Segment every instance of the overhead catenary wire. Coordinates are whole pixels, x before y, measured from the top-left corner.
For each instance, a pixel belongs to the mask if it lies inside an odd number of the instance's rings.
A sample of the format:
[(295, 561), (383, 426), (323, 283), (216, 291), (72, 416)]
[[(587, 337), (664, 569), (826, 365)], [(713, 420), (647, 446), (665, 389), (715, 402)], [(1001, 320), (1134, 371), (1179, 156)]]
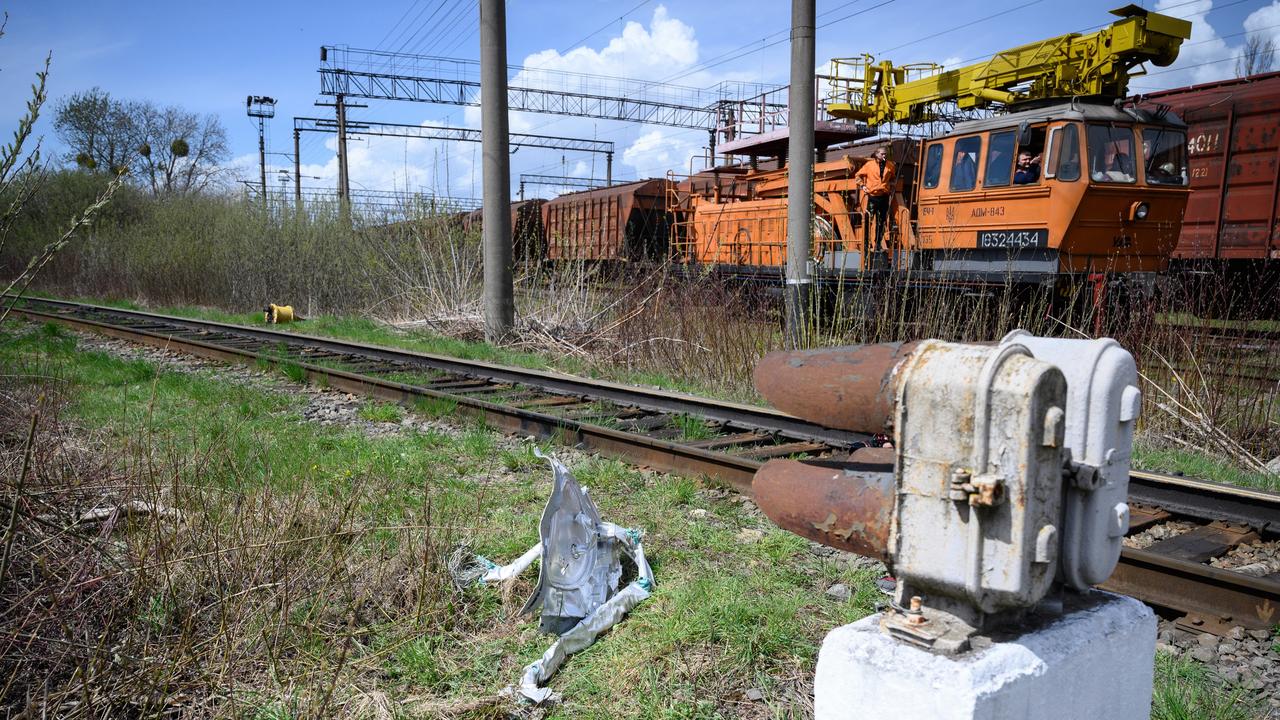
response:
[(413, 10), (416, 7), (421, 4), (424, 0), (413, 0), (406, 9), (399, 19), (387, 32), (375, 46), (375, 50), (381, 48), (395, 32), (399, 28), (402, 26), (405, 20)]
[[(442, 0), (423, 23), (410, 35), (404, 41), (395, 52), (399, 54), (408, 53), (415, 43), (420, 43), (422, 39), (428, 38), (436, 31), (440, 23), (441, 11), (450, 5), (449, 0)], [(453, 8), (463, 0), (453, 0)]]
[[(659, 83), (667, 83), (732, 61), (789, 41), (789, 37), (763, 44), (753, 49), (747, 50), (739, 54), (713, 62), (703, 63), (676, 74), (663, 79)], [(896, 0), (880, 0), (882, 1), (870, 7), (818, 25), (817, 29), (825, 29), (836, 24), (870, 12), (896, 2)]]
[[(1187, 0), (1155, 12), (1167, 13), (1167, 11), (1190, 5), (1196, 5), (1203, 0)], [(990, 58), (991, 54), (986, 54), (959, 61), (953, 64), (958, 67)], [(1104, 28), (1112, 23), (1107, 22), (1089, 26), (1073, 31), (1075, 33), (1081, 33), (1090, 32)], [(1232, 0), (1212, 9), (1219, 10), (1253, 0)], [(1217, 36), (1207, 40), (1190, 43), (1183, 43), (1182, 47), (1186, 47), (1200, 44), (1229, 36)]]
[(459, 33), (454, 43), (447, 47), (441, 49), (440, 54), (447, 57), (451, 56), (457, 49), (467, 41), (478, 37), (479, 27), (479, 18), (477, 13), (468, 24), (467, 29)]
[[(744, 52), (730, 51), (723, 53), (657, 82), (663, 83), (691, 75), (699, 71), (709, 69), (779, 44), (787, 41), (784, 37), (776, 42), (759, 44), (752, 43), (749, 49)], [(1010, 7), (977, 20), (941, 30), (896, 46), (881, 52), (891, 52), (978, 24), (1017, 11), (1040, 4), (1044, 0), (1033, 0)], [(819, 24), (821, 29), (889, 4), (895, 0), (886, 0), (874, 6), (861, 9), (857, 12)], [(458, 33), (450, 46), (442, 46), (448, 53), (475, 33)], [(820, 19), (831, 15), (846, 7), (857, 4), (863, 0), (851, 0), (819, 15)], [(574, 43), (576, 45), (586, 41), (608, 28), (612, 21)], [(1197, 0), (1190, 0), (1159, 10), (1166, 13), (1177, 8), (1195, 4)], [(631, 129), (630, 124), (605, 131), (601, 135), (614, 135)], [(568, 118), (557, 118), (531, 128), (536, 130), (562, 122)], [(643, 2), (631, 7), (618, 19), (620, 19), (649, 3)], [(1220, 9), (1239, 4), (1249, 0), (1234, 0), (1213, 9)], [(697, 131), (689, 130), (669, 131), (672, 137), (683, 135)], [(1236, 58), (1228, 57), (1202, 64), (1210, 64), (1229, 61)], [(764, 40), (785, 34), (785, 30), (765, 36)], [(1220, 39), (1216, 37), (1188, 45), (1195, 45)], [(456, 3), (452, 11), (456, 16), (458, 8)], [(1241, 33), (1237, 33), (1221, 37), (1233, 37)], [(1158, 75), (1170, 70), (1150, 74)], [(624, 175), (626, 171), (619, 168)]]
[(443, 16), (437, 24), (438, 28), (429, 35), (424, 37), (414, 48), (413, 54), (431, 55), (441, 42), (449, 39), (448, 30), (464, 19), (470, 13), (478, 16), (478, 9), (475, 0), (459, 0), (447, 16)]

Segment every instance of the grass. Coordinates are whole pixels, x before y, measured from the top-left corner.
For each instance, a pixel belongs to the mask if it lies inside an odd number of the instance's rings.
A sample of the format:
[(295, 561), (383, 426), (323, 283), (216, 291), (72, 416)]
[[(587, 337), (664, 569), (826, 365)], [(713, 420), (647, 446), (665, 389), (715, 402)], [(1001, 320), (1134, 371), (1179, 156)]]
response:
[(1206, 666), (1189, 659), (1158, 652), (1156, 657), (1155, 680), (1151, 720), (1254, 720), (1262, 710), (1261, 705), (1244, 689), (1227, 686), (1214, 676)]
[(398, 423), (404, 418), (404, 412), (400, 406), (392, 403), (381, 403), (367, 402), (358, 409), (357, 414), (360, 418), (377, 423)]
[(1134, 447), (1133, 466), (1154, 471), (1179, 474), (1192, 478), (1206, 479), (1221, 483), (1280, 491), (1280, 476), (1242, 470), (1225, 461), (1196, 452), (1171, 448), (1147, 447), (1140, 442)]
[(681, 439), (690, 441), (707, 439), (713, 436), (714, 432), (704, 419), (695, 416), (683, 415), (678, 415), (674, 418), (676, 426), (679, 430)]
[[(529, 444), (503, 441), (490, 429), (471, 423), (452, 433), (407, 431), (378, 437), (302, 421), (303, 397), (242, 387), (208, 371), (177, 373), (78, 349), (72, 336), (53, 326), (10, 326), (0, 331), (0, 360), (11, 378), (55, 377), (66, 402), (60, 423), (95, 431), (78, 439), (108, 471), (71, 482), (64, 476), (39, 479), (32, 487), (42, 493), (76, 492), (68, 507), (138, 498), (179, 508), (187, 519), (181, 527), (146, 517), (114, 532), (112, 544), (78, 547), (112, 582), (95, 613), (77, 620), (109, 647), (137, 647), (140, 667), (97, 673), (89, 689), (100, 697), (134, 697), (138, 670), (149, 679), (149, 696), (166, 707), (184, 706), (190, 714), (232, 714), (248, 717), (350, 715), (385, 695), (398, 714), (488, 716), (476, 699), (492, 698), (550, 643), (514, 611), (533, 583), (531, 573), (509, 588), (454, 589), (444, 573), (443, 556), (458, 541), (497, 561), (511, 559), (534, 543), (550, 475)], [(711, 505), (694, 480), (638, 471), (613, 460), (585, 457), (571, 465), (608, 520), (643, 529), (659, 585), (656, 594), (596, 645), (570, 661), (552, 683), (567, 699), (549, 717), (704, 717), (734, 713), (747, 687), (762, 688), (771, 714), (796, 714), (824, 631), (870, 612), (876, 599), (870, 572), (854, 571), (808, 552), (805, 542), (746, 514), (735, 504)], [(62, 660), (50, 663), (28, 654), (5, 657), (5, 671), (22, 673), (20, 687), (48, 686), (52, 713), (59, 698), (78, 697), (74, 668), (101, 657), (91, 644), (79, 654), (34, 647)], [(109, 569), (118, 552), (155, 571), (114, 577)], [(860, 590), (850, 603), (835, 603), (822, 592), (835, 581)], [(390, 422), (395, 406), (367, 404), (360, 416)], [(40, 630), (57, 639), (67, 618), (52, 611)], [(736, 537), (742, 527), (758, 527), (766, 533), (760, 542), (742, 544)], [(66, 579), (54, 572), (48, 592), (65, 592)], [(10, 710), (23, 704), (21, 691), (3, 698)], [(3, 446), (6, 463), (21, 448)], [(22, 525), (30, 540), (40, 529)], [(117, 477), (134, 479), (121, 490)], [(19, 542), (23, 548), (56, 546)]]
[[(509, 348), (483, 344), (479, 238), (446, 215), (426, 213), (408, 222), (346, 222), (332, 208), (316, 207), (310, 218), (272, 216), (256, 204), (209, 196), (150, 199), (126, 187), (97, 222), (92, 242), (75, 242), (55, 257), (42, 276), (41, 289), (119, 299), (176, 314), (243, 323), (261, 323), (259, 308), (270, 301), (292, 303), (308, 320), (281, 329), (641, 384), (752, 403), (761, 402), (751, 384), (752, 369), (763, 354), (782, 347), (779, 302), (765, 289), (704, 277), (684, 281), (671, 267), (629, 267), (625, 278), (607, 266), (525, 263), (516, 272), (517, 336)], [(1121, 297), (1099, 317), (1086, 287), (1064, 285), (1060, 292), (1009, 285), (960, 291), (934, 286), (865, 284), (813, 295), (811, 345), (892, 342), (927, 337), (956, 341), (990, 341), (1017, 327), (1044, 335), (1072, 335), (1098, 327), (1133, 351), (1146, 375), (1140, 383), (1145, 402), (1138, 430), (1149, 450), (1192, 452), (1227, 465), (1204, 464), (1214, 479), (1230, 479), (1234, 470), (1257, 473), (1280, 452), (1280, 386), (1265, 379), (1280, 373), (1280, 354), (1231, 333), (1276, 325), (1261, 315), (1275, 306), (1262, 283), (1254, 299), (1235, 277), (1200, 277), (1198, 284), (1146, 297)], [(62, 172), (49, 176), (44, 201), (18, 217), (0, 256), (0, 271), (15, 271), (57, 231), (48, 218), (65, 217), (92, 198), (97, 180), (82, 173)], [(1208, 307), (1215, 296), (1231, 318), (1197, 318), (1190, 310)]]
[[(585, 365), (581, 360), (548, 354), (497, 349), (484, 343), (447, 338), (424, 329), (403, 330), (366, 318), (346, 318), (323, 316), (312, 321), (278, 327), (288, 331), (456, 357), (496, 362), (528, 368), (554, 370), (698, 394), (723, 397), (726, 393), (716, 393), (713, 387), (660, 373), (622, 370), (615, 368)], [(1246, 469), (1219, 454), (1169, 446), (1158, 433), (1139, 434), (1134, 453), (1134, 466), (1155, 471), (1168, 472), (1229, 484), (1280, 490), (1280, 476)], [(247, 325), (263, 325), (261, 313), (231, 314), (214, 309), (185, 306), (152, 309), (159, 313)], [(677, 416), (676, 422), (681, 438), (687, 440), (706, 439), (714, 434), (702, 419), (689, 416)], [(451, 415), (456, 408), (456, 402), (446, 399), (419, 399), (416, 408), (419, 412), (435, 417)], [(279, 370), (293, 380), (300, 381), (304, 374), (300, 367), (283, 362)], [(431, 378), (418, 374), (403, 374), (389, 379), (419, 384)], [(139, 309), (134, 302), (105, 303), (131, 309)], [(739, 393), (728, 393), (738, 399), (743, 399)], [(1202, 379), (1204, 386), (1215, 385)], [(396, 417), (383, 422), (399, 421)]]

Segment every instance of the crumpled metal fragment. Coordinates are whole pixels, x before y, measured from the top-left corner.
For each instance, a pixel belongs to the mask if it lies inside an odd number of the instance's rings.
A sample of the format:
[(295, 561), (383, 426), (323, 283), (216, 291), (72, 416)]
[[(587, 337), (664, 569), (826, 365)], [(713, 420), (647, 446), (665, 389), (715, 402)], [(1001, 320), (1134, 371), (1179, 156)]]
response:
[[(653, 588), (653, 574), (644, 554), (641, 532), (603, 521), (588, 494), (559, 460), (535, 450), (537, 456), (548, 460), (553, 472), (553, 487), (539, 525), (540, 541), (511, 564), (500, 566), (481, 556), (472, 556), (463, 547), (455, 551), (448, 565), (458, 587), (505, 581), (523, 572), (536, 559), (541, 560), (538, 584), (520, 612), (524, 614), (540, 610), (540, 629), (560, 636), (539, 659), (524, 668), (518, 688), (509, 690), (539, 705), (555, 698), (550, 689), (542, 687), (570, 655), (592, 645), (597, 637), (621, 620), (634, 607), (649, 596)], [(636, 564), (637, 578), (620, 590), (622, 553)]]

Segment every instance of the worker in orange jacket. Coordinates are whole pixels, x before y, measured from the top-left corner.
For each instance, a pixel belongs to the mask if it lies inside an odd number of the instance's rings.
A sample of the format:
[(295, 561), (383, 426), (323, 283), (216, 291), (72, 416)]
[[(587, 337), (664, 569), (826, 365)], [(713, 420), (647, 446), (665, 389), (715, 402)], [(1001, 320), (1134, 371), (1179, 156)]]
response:
[[(860, 167), (854, 177), (855, 184), (865, 199), (864, 228), (864, 237), (871, 241), (870, 246), (873, 251), (885, 250), (884, 238), (889, 216), (890, 204), (896, 178), (896, 165), (888, 160), (885, 148), (879, 148), (874, 151), (871, 159)], [(874, 225), (874, 235), (872, 235), (872, 225)]]

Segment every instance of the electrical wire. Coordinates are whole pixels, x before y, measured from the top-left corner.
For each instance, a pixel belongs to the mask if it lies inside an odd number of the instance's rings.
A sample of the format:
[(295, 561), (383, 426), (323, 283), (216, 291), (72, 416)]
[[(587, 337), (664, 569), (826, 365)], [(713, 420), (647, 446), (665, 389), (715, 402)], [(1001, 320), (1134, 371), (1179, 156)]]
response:
[[(785, 37), (755, 48), (722, 60), (700, 64), (669, 77), (660, 79), (658, 86), (681, 78), (688, 77), (692, 74), (718, 67), (725, 63), (752, 55), (775, 45), (781, 45), (785, 42), (790, 41), (790, 37)], [(837, 23), (841, 23), (848, 19), (857, 17), (891, 4), (896, 3), (897, 0), (883, 0), (877, 4), (854, 13), (847, 14), (843, 17), (821, 24), (816, 29), (821, 29), (830, 27)]]
[[(755, 53), (780, 44), (789, 40), (789, 31), (780, 31), (788, 33), (788, 37), (762, 44), (760, 46), (723, 59), (714, 58), (704, 63), (699, 64), (659, 81), (659, 84), (666, 83), (694, 74)], [(837, 24), (893, 3), (897, 0), (882, 0), (878, 4), (818, 25), (815, 29), (825, 29)], [(771, 38), (781, 33), (774, 33)]]
[(559, 51), (559, 54), (563, 55), (573, 49), (612, 26), (614, 22), (619, 22), (642, 7), (654, 1), (652, 0), (643, 0), (615, 19), (611, 20), (587, 35), (571, 44), (564, 50)]
[(409, 15), (423, 0), (414, 0), (406, 9), (399, 19), (387, 32), (374, 48), (377, 49), (381, 47), (404, 22)]
[[(762, 45), (757, 46), (752, 43), (716, 56), (682, 72), (659, 81), (653, 84), (663, 84), (703, 70), (709, 69), (785, 42), (786, 38), (773, 42), (764, 42), (770, 39), (787, 33), (786, 29), (765, 36), (759, 41)], [(1033, 0), (1003, 10), (980, 19), (918, 38), (881, 52), (891, 52), (984, 22), (1029, 7), (1039, 4), (1044, 0)], [(819, 28), (826, 28), (843, 21), (866, 13), (894, 2), (894, 0), (885, 0), (879, 4), (819, 25)], [(1180, 68), (1175, 68), (1148, 74), (1154, 75), (1224, 62), (1238, 58), (1238, 55)], [(445, 53), (451, 52), (476, 32), (461, 33), (452, 45), (445, 47)], [(828, 16), (841, 9), (857, 3), (862, 0), (852, 0), (823, 13), (819, 17)], [(573, 44), (580, 44), (604, 31), (614, 21), (612, 21)], [(1195, 4), (1198, 0), (1190, 0), (1159, 10), (1163, 13), (1179, 7)], [(620, 20), (652, 1), (646, 0), (631, 8), (617, 19)], [(442, 19), (459, 16), (459, 6), (456, 2), (452, 10), (446, 12)], [(1195, 45), (1248, 33), (1237, 33), (1188, 44)], [(1249, 0), (1235, 0), (1213, 9), (1220, 9), (1243, 3)], [(538, 129), (562, 122), (566, 118), (559, 118), (533, 128)], [(611, 135), (630, 129), (630, 125), (609, 131), (605, 131), (604, 135)], [(684, 135), (695, 131), (691, 129), (674, 131), (671, 136)], [(417, 47), (421, 47), (430, 38), (431, 32), (418, 43)], [(1104, 24), (1078, 31), (1083, 32), (1104, 27), (1109, 23)], [(437, 47), (440, 40), (438, 36), (430, 47)], [(537, 169), (553, 168), (556, 164), (550, 164)], [(737, 53), (738, 49), (750, 47), (746, 52)], [(441, 21), (437, 21), (436, 26), (442, 25)], [(478, 31), (478, 18), (475, 25)]]
[[(410, 45), (423, 36), (425, 30), (427, 38), (433, 32), (439, 23), (438, 17), (440, 13), (448, 4), (448, 0), (442, 0), (422, 24), (410, 35), (405, 40), (396, 50), (396, 54), (405, 54)], [(462, 0), (454, 0), (455, 5)]]
[(447, 48), (441, 50), (441, 55), (450, 57), (464, 44), (468, 41), (478, 36), (479, 24), (478, 13), (470, 25), (468, 30), (458, 35), (458, 39), (451, 45)]
[(441, 39), (445, 38), (449, 28), (455, 25), (465, 17), (469, 9), (475, 6), (475, 2), (466, 0), (457, 0), (447, 15), (442, 16), (430, 33), (426, 34), (412, 50), (412, 54), (427, 55), (437, 46)]
[(967, 28), (1044, 2), (1044, 0), (1029, 0), (1031, 1), (1017, 5), (978, 19), (915, 39), (886, 50), (881, 51), (876, 55), (881, 55)]

